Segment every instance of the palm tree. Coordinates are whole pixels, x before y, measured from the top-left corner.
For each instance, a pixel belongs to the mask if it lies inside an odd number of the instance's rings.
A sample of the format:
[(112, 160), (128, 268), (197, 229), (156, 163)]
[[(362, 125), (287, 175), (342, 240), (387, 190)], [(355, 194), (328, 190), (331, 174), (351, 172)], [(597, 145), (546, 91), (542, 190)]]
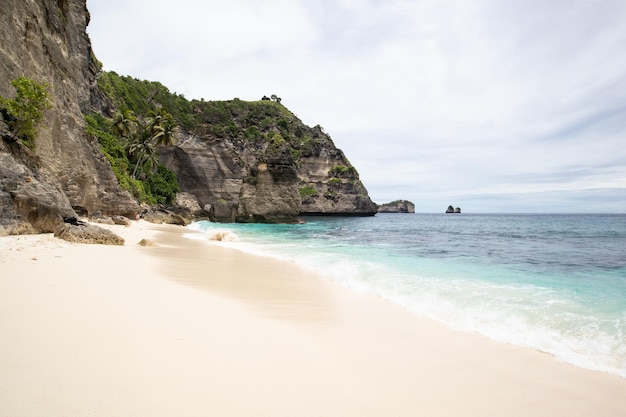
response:
[(152, 141), (157, 145), (166, 146), (172, 146), (175, 142), (174, 132), (177, 126), (173, 116), (163, 108), (161, 108), (157, 111), (151, 110), (148, 115), (147, 124), (146, 129), (150, 136)]
[(131, 137), (137, 130), (138, 121), (133, 111), (129, 109), (124, 109), (124, 110), (116, 112), (113, 118), (113, 123), (112, 128), (115, 134), (123, 138), (127, 139)]
[(129, 144), (128, 149), (128, 153), (137, 157), (137, 161), (131, 177), (136, 178), (137, 171), (140, 166), (150, 163), (151, 167), (152, 168), (158, 164), (158, 157), (151, 136), (145, 131), (135, 141)]
[[(163, 108), (157, 110), (150, 110), (146, 119), (146, 123), (145, 127), (133, 142), (129, 143), (126, 151), (138, 159), (132, 174), (132, 178), (135, 178), (140, 165), (148, 170), (154, 170), (158, 165), (158, 156), (155, 146), (170, 146), (174, 144), (175, 140), (174, 136), (177, 125), (172, 115)], [(118, 116), (114, 120), (114, 126), (117, 126)], [(120, 125), (124, 126), (125, 124), (120, 121)], [(118, 117), (122, 119), (123, 115)]]

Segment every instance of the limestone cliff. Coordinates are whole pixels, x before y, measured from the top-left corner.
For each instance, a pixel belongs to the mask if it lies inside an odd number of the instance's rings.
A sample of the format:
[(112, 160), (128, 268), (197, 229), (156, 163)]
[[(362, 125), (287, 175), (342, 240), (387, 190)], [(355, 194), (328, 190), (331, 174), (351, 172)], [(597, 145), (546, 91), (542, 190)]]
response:
[(299, 215), (374, 215), (377, 209), (360, 180), (357, 171), (320, 126), (308, 127), (280, 103), (268, 100), (246, 101), (236, 99), (228, 101), (190, 101), (171, 93), (162, 85), (109, 73), (104, 75), (103, 88), (118, 108), (129, 107), (139, 113), (146, 110), (142, 104), (149, 101), (170, 111), (180, 124), (178, 141), (175, 146), (159, 148), (160, 162), (176, 173), (184, 203), (197, 216), (207, 215), (211, 220), (225, 222), (294, 222)]
[[(84, 0), (4, 0), (0, 11), (0, 96), (12, 97), (14, 92), (10, 81), (21, 76), (49, 85), (53, 108), (47, 112), (33, 151), (11, 140), (6, 125), (0, 115), (0, 234), (51, 232), (62, 222), (62, 216), (101, 214), (131, 216), (140, 211), (140, 206), (131, 194), (121, 188), (109, 160), (102, 154), (97, 138), (86, 129), (84, 116), (94, 114), (110, 118), (114, 109), (134, 108), (98, 85), (100, 66), (93, 53), (86, 29), (90, 17)], [(268, 222), (295, 221), (300, 214), (333, 215), (375, 215), (377, 207), (369, 198), (356, 170), (320, 127), (308, 127), (278, 102), (266, 100), (246, 102), (237, 99), (226, 102), (186, 101), (159, 84), (164, 97), (148, 93), (140, 103), (132, 103), (145, 110), (149, 107), (167, 107), (179, 124), (178, 143), (174, 148), (160, 148), (161, 162), (176, 173), (181, 191), (179, 201), (187, 206), (191, 216), (208, 216), (217, 221)], [(146, 91), (151, 88), (151, 83), (144, 82)]]
[(86, 30), (89, 19), (85, 0), (3, 0), (0, 15), (0, 96), (11, 97), (15, 94), (10, 82), (20, 75), (48, 85), (52, 100), (52, 109), (46, 112), (44, 125), (35, 141), (35, 152), (6, 141), (6, 126), (0, 117), (0, 190), (0, 234), (50, 232), (62, 221), (61, 215), (72, 215), (76, 211), (130, 214), (138, 210), (138, 206), (128, 193), (120, 188), (110, 166), (99, 150), (98, 144), (89, 141), (84, 134), (83, 112), (89, 110), (97, 73), (97, 69)]

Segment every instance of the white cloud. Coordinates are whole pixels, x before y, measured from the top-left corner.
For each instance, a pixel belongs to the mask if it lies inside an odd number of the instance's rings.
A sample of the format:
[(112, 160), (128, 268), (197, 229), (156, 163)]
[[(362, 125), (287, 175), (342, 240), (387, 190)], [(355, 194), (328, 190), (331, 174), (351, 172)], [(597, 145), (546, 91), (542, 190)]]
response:
[[(626, 128), (626, 57), (622, 51), (626, 41), (626, 3), (619, 0), (558, 2), (477, 1), (331, 0), (312, 2), (288, 0), (254, 1), (250, 0), (208, 1), (87, 0), (93, 18), (88, 29), (97, 55), (109, 70), (158, 81), (190, 98), (255, 100), (266, 94), (279, 94), (286, 106), (310, 125), (322, 124), (358, 169), (374, 200), (403, 198), (414, 199), (421, 211), (436, 211), (460, 198), (469, 203), (469, 211), (494, 211), (510, 205), (529, 211), (566, 206), (570, 212), (593, 207), (580, 195), (594, 195), (593, 208), (602, 211), (624, 211), (626, 204), (624, 132)], [(623, 196), (616, 201), (607, 189)], [(598, 198), (607, 200), (605, 210)]]

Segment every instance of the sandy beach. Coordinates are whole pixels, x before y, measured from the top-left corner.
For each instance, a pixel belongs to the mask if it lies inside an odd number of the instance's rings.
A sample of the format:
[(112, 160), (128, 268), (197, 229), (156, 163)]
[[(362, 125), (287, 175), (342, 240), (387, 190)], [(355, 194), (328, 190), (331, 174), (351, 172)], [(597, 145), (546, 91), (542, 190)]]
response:
[[(249, 255), (213, 242), (185, 238), (186, 228), (138, 221), (129, 226), (105, 226), (126, 239), (125, 246), (82, 245), (65, 242), (48, 234), (0, 237), (0, 417), (132, 416), (136, 417), (205, 416), (359, 416), (626, 416), (626, 380), (614, 375), (577, 368), (536, 351), (495, 342), (478, 335), (453, 331), (438, 323), (415, 316), (381, 298), (345, 289), (299, 268), (297, 264)], [(155, 248), (137, 245), (144, 238), (156, 242)]]

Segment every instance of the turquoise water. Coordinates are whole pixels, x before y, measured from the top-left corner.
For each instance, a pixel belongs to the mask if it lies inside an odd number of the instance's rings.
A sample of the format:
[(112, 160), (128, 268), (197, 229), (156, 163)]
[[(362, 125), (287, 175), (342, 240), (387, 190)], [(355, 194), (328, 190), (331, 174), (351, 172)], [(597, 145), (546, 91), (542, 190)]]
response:
[(512, 215), (380, 214), (374, 217), (360, 218), (306, 218), (307, 223), (302, 225), (224, 224), (197, 222), (190, 227), (206, 232), (207, 240), (218, 231), (227, 231), (231, 241), (220, 242), (246, 251), (292, 260), (354, 290), (372, 292), (403, 306), (415, 314), (432, 318), (458, 330), (477, 332), (497, 340), (524, 346), (552, 354), (561, 360), (586, 368), (605, 371), (626, 377), (626, 215)]

